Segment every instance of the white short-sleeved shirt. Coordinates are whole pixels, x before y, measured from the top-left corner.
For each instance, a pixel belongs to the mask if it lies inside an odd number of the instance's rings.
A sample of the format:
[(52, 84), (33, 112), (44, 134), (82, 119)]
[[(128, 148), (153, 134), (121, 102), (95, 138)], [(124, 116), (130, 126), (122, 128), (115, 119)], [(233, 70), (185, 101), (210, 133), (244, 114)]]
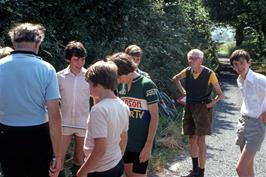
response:
[(243, 102), (241, 108), (241, 114), (250, 117), (255, 118), (259, 118), (262, 113), (266, 111), (266, 78), (264, 75), (257, 73), (253, 72), (250, 68), (249, 70), (244, 81), (239, 77), (238, 76), (237, 82), (242, 94), (243, 98)]
[(57, 73), (58, 80), (60, 93), (61, 97), (61, 107), (62, 121), (63, 125), (66, 125), (72, 127), (74, 126), (82, 128), (83, 127), (85, 131), (87, 126), (87, 121), (89, 113), (90, 105), (89, 103), (90, 95), (89, 85), (87, 81), (86, 83), (85, 77), (86, 69), (82, 68), (81, 72), (77, 75), (74, 75), (70, 70), (68, 66), (67, 68)]
[(100, 101), (100, 102), (93, 106), (89, 116), (88, 123), (88, 128), (86, 134), (84, 143), (84, 147), (85, 153), (88, 158), (94, 147), (94, 138), (106, 138), (107, 143), (106, 152), (100, 161), (96, 162), (97, 164), (95, 169), (90, 172), (100, 172), (108, 170), (116, 166), (122, 158), (121, 150), (119, 145), (121, 138), (120, 136), (122, 132), (126, 132), (128, 130), (129, 116), (130, 112), (128, 107), (119, 97), (111, 99), (104, 99)]

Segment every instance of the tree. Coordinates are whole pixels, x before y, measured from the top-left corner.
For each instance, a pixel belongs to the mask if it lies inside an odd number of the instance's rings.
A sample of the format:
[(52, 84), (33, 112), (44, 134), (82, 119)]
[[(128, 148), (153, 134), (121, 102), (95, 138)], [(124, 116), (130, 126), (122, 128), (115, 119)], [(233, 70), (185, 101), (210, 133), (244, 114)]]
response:
[[(218, 1), (214, 0), (203, 0), (203, 4), (208, 10), (210, 15), (210, 19), (214, 22), (223, 25), (229, 25), (235, 28), (236, 33), (235, 37), (236, 41), (236, 46), (239, 47), (245, 45), (243, 42), (245, 40), (245, 36), (249, 36), (253, 38), (252, 41), (256, 40), (256, 46), (259, 50), (260, 56), (264, 55), (265, 58), (266, 56), (263, 52), (266, 48), (265, 44), (266, 38), (266, 19), (265, 15), (266, 9), (266, 1), (264, 0), (251, 1), (245, 0), (222, 0)], [(252, 42), (251, 40), (248, 42)], [(253, 52), (256, 53), (258, 52)]]
[(46, 37), (40, 49), (40, 55), (54, 66), (58, 70), (64, 68), (66, 64), (63, 59), (63, 50), (65, 45), (71, 40), (78, 40), (85, 44), (88, 51), (88, 60), (86, 66), (97, 60), (102, 59), (115, 52), (122, 51), (130, 44), (135, 43), (141, 46), (144, 51), (143, 60), (141, 68), (151, 74), (153, 80), (167, 80), (166, 84), (166, 91), (172, 95), (176, 95), (176, 89), (169, 79), (182, 68), (186, 66), (186, 53), (192, 48), (199, 48), (206, 52), (208, 60), (213, 56), (214, 46), (210, 38), (208, 14), (201, 4), (201, 0), (155, 0), (84, 0), (76, 1), (54, 0), (41, 0), (37, 1), (29, 0), (0, 0), (0, 14), (1, 18), (0, 25), (0, 45), (11, 45), (7, 33), (8, 29), (16, 22), (27, 22), (42, 23), (46, 29)]

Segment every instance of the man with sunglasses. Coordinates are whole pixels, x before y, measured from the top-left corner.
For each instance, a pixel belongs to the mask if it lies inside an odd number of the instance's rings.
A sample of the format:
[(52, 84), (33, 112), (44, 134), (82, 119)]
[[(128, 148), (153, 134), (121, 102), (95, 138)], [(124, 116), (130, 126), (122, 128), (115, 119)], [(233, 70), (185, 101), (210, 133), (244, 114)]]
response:
[[(188, 135), (189, 139), (190, 151), (192, 160), (193, 168), (188, 175), (183, 177), (203, 177), (204, 175), (205, 164), (206, 156), (206, 148), (205, 135), (211, 135), (212, 119), (212, 108), (219, 100), (223, 98), (223, 94), (219, 85), (218, 80), (214, 72), (210, 69), (202, 65), (204, 56), (203, 52), (198, 49), (193, 49), (187, 53), (187, 59), (189, 66), (173, 77), (174, 82), (175, 82), (178, 89), (182, 95), (186, 95), (186, 104), (182, 122), (183, 125), (182, 130), (182, 135)], [(212, 89), (215, 89), (216, 96), (213, 100), (211, 96), (212, 92)], [(179, 80), (185, 79), (185, 89)]]

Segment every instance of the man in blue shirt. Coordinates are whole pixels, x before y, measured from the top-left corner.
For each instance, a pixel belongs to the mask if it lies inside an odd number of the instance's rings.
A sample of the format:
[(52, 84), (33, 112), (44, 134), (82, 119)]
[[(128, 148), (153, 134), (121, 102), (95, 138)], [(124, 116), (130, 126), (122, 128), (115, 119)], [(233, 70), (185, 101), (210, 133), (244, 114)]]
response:
[(0, 139), (0, 160), (4, 176), (7, 177), (37, 177), (57, 176), (61, 167), (61, 117), (59, 109), (59, 100), (60, 96), (59, 91), (56, 74), (54, 67), (48, 63), (44, 61), (37, 55), (40, 45), (44, 38), (44, 27), (37, 24), (23, 23), (15, 25), (9, 32), (13, 46), (15, 50), (8, 56), (0, 60)]

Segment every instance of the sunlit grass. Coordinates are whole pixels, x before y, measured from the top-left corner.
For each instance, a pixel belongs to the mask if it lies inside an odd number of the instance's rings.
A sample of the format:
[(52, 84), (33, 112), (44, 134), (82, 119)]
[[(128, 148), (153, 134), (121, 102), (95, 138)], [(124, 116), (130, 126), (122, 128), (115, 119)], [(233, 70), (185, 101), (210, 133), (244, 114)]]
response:
[(218, 53), (219, 57), (229, 57), (231, 54), (233, 48), (234, 50), (235, 46), (235, 41), (231, 42), (229, 42), (221, 44), (218, 49)]

